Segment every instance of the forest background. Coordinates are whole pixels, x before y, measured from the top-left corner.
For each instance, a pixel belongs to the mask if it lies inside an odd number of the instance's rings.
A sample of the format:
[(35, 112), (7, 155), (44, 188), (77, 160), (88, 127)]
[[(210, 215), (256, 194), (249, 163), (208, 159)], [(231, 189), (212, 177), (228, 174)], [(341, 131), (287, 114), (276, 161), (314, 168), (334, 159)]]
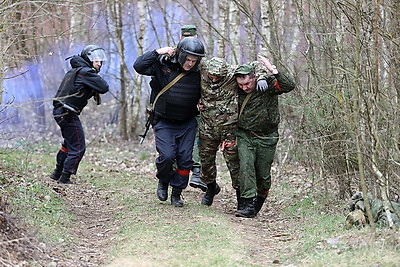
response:
[(399, 99), (400, 95), (399, 62), (400, 6), (398, 0), (370, 1), (348, 0), (311, 0), (221, 1), (201, 0), (153, 1), (149, 0), (135, 1), (114, 0), (100, 1), (46, 1), (42, 0), (18, 1), (2, 0), (0, 4), (0, 103), (1, 145), (6, 148), (14, 148), (19, 137), (38, 132), (42, 137), (58, 132), (51, 115), (52, 99), (64, 74), (70, 67), (66, 57), (79, 53), (84, 46), (91, 43), (104, 47), (110, 57), (100, 72), (110, 85), (110, 93), (103, 96), (103, 104), (97, 107), (91, 102), (81, 116), (89, 135), (108, 141), (122, 139), (136, 143), (145, 123), (149, 94), (148, 79), (134, 72), (132, 65), (136, 57), (146, 51), (165, 46), (175, 46), (179, 40), (180, 27), (185, 24), (196, 24), (200, 38), (205, 44), (207, 54), (222, 57), (232, 64), (240, 64), (257, 59), (257, 54), (263, 54), (272, 60), (280, 70), (289, 72), (296, 78), (297, 89), (281, 98), (282, 128), (277, 164), (297, 163), (308, 168), (309, 177), (311, 184), (324, 184), (326, 189), (332, 181), (338, 197), (344, 200), (360, 189), (384, 200), (399, 201), (400, 169), (400, 132)]

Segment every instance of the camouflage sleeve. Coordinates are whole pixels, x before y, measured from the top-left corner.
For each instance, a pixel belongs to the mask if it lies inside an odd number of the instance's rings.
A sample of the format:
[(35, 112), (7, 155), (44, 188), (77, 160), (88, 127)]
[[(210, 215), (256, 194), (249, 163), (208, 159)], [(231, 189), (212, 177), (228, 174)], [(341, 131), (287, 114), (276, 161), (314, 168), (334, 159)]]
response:
[(280, 73), (274, 75), (270, 75), (267, 77), (268, 87), (269, 88), (268, 92), (272, 94), (280, 94), (287, 93), (291, 91), (295, 88), (295, 83), (293, 79), (289, 74), (281, 72), (278, 72)]
[(207, 72), (207, 64), (206, 60), (202, 59), (200, 62), (199, 67), (200, 73), (202, 77), (206, 77), (208, 73)]
[(257, 81), (265, 79), (266, 81), (269, 75), (269, 74), (267, 69), (262, 62), (258, 61), (254, 61), (249, 64), (252, 65), (254, 69), (256, 78), (257, 78)]
[(200, 70), (208, 68), (207, 67), (207, 65), (211, 58), (207, 55), (203, 57), (200, 62), (199, 67)]

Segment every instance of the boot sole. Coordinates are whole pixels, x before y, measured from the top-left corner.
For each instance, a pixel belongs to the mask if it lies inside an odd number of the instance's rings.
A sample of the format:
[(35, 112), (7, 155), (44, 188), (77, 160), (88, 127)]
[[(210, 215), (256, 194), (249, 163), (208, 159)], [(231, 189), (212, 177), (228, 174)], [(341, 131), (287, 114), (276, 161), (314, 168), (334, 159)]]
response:
[(183, 207), (184, 206), (182, 202), (182, 204), (174, 204), (172, 203), (170, 204), (176, 207)]
[(203, 200), (202, 198), (201, 204), (208, 206), (211, 206), (213, 204), (214, 198), (214, 197), (220, 193), (221, 191), (221, 189), (219, 185), (217, 184), (216, 192), (215, 193), (212, 201), (210, 202), (212, 203), (210, 203), (203, 201)]
[(165, 195), (165, 197), (162, 197), (160, 193), (159, 195), (159, 192), (157, 192), (157, 196), (160, 201), (166, 201), (168, 198), (168, 190)]
[(71, 181), (67, 181), (65, 182), (61, 181), (57, 181), (57, 184), (75, 184)]
[(247, 218), (253, 218), (257, 216), (255, 215), (246, 215), (236, 212), (235, 215), (236, 217)]
[(194, 188), (199, 188), (201, 191), (206, 192), (207, 188), (208, 187), (199, 184), (193, 183), (189, 183), (190, 186)]
[(160, 201), (166, 201), (168, 199), (168, 195), (165, 199), (158, 196), (157, 196)]

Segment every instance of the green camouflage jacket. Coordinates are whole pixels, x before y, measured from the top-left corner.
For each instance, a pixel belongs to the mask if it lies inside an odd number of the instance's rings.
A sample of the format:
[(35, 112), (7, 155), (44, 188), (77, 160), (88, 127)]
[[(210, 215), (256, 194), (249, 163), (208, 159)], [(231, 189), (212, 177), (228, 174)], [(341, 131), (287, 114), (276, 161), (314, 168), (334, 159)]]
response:
[[(280, 72), (275, 75), (268, 75), (266, 78), (268, 84), (268, 88), (266, 92), (262, 92), (255, 89), (252, 93), (240, 116), (238, 124), (239, 129), (252, 132), (253, 134), (262, 136), (273, 132), (277, 130), (280, 120), (280, 116), (278, 104), (278, 97), (280, 94), (290, 92), (296, 87), (293, 78), (287, 74)], [(247, 95), (243, 90), (239, 90), (239, 110), (241, 110), (244, 101)], [(256, 64), (262, 64), (261, 62)]]
[[(220, 58), (212, 57), (214, 58), (206, 58), (202, 60), (201, 67), (201, 101), (203, 105), (201, 112), (201, 117), (203, 122), (211, 126), (231, 125), (238, 122), (238, 90), (240, 90), (237, 85), (234, 73), (237, 67), (236, 65), (230, 65)], [(255, 68), (255, 74), (258, 79), (265, 79), (267, 76), (267, 72), (264, 66), (256, 61), (251, 63)], [(208, 77), (208, 74), (217, 75), (224, 78), (218, 83), (212, 83)]]

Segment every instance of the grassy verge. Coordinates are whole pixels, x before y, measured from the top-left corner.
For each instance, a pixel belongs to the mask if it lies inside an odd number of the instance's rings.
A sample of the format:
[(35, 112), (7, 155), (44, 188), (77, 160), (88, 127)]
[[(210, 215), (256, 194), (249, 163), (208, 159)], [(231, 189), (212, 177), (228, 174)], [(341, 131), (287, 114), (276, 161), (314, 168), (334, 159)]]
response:
[(400, 236), (398, 231), (387, 229), (378, 229), (374, 232), (368, 227), (360, 229), (355, 228), (351, 229), (345, 229), (345, 217), (347, 212), (344, 204), (335, 203), (331, 200), (333, 196), (328, 194), (324, 196), (310, 193), (310, 197), (304, 198), (289, 206), (284, 210), (285, 214), (292, 218), (296, 218), (296, 225), (300, 228), (298, 245), (289, 258), (285, 258), (285, 262), (294, 264), (298, 266), (399, 266), (400, 258)]
[[(63, 207), (63, 201), (50, 189), (36, 178), (41, 174), (38, 170), (47, 166), (51, 158), (37, 154), (29, 154), (25, 152), (17, 151), (0, 151), (0, 152), (0, 194), (5, 202), (9, 203), (11, 208), (10, 215), (20, 219), (35, 231), (41, 239), (51, 244), (63, 242), (69, 238), (66, 228), (71, 225), (72, 218), (70, 214), (66, 212)], [(38, 165), (32, 163), (32, 156), (38, 162), (42, 162)]]

